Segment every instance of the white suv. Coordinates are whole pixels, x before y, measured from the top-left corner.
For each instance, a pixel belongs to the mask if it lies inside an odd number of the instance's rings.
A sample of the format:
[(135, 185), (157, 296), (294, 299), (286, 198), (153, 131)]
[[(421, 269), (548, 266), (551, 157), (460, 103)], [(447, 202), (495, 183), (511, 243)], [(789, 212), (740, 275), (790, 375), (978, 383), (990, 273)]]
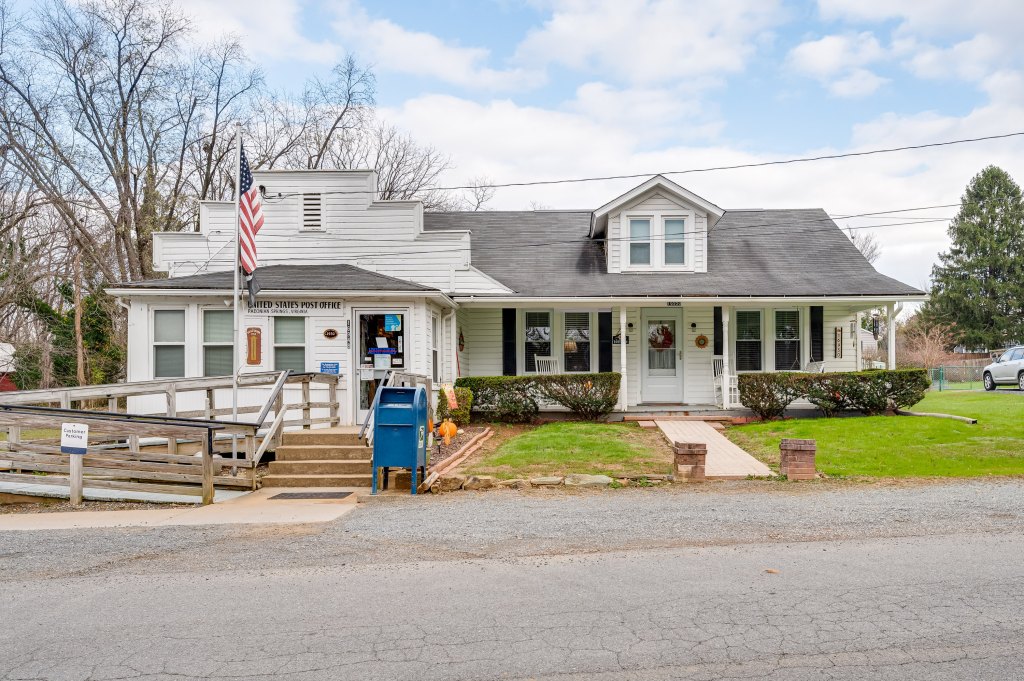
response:
[(983, 371), (984, 390), (992, 391), (1000, 384), (1016, 384), (1020, 390), (1024, 391), (1024, 346), (1014, 346), (1005, 351), (995, 362), (986, 366)]

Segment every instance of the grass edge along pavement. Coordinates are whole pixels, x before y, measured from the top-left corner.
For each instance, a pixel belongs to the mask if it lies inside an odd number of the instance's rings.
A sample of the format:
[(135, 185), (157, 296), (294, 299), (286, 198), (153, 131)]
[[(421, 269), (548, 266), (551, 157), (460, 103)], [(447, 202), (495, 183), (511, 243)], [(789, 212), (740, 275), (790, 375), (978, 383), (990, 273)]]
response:
[(890, 415), (829, 418), (801, 418), (748, 424), (727, 429), (725, 436), (754, 456), (777, 468), (779, 459), (779, 443), (782, 438), (808, 438), (817, 441), (817, 469), (832, 476), (899, 477), (971, 477), (1024, 475), (1024, 395), (1017, 392), (931, 392), (911, 409), (915, 411), (945, 413), (978, 418), (978, 424), (973, 425), (949, 419)]
[(494, 446), (486, 448), (460, 467), (460, 473), (494, 476), (499, 479), (507, 479), (578, 473), (616, 476), (670, 473), (672, 468), (672, 450), (660, 432), (645, 430), (632, 423), (605, 423), (574, 421), (560, 421), (533, 427), (514, 428), (495, 426), (497, 434)]

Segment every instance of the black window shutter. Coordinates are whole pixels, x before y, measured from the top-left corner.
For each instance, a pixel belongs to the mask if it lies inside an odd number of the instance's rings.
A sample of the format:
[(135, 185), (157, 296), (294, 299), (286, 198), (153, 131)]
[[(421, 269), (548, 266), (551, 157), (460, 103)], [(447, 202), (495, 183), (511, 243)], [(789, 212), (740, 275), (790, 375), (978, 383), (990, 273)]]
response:
[(723, 337), (722, 307), (716, 305), (713, 309), (713, 355), (718, 356), (723, 355), (724, 338)]
[(823, 306), (812, 306), (810, 309), (810, 361), (824, 361), (824, 331)]
[(502, 359), (503, 375), (517, 375), (516, 354), (516, 309), (512, 308), (504, 308), (502, 311)]
[(612, 312), (598, 312), (598, 349), (599, 353), (598, 362), (598, 372), (611, 372), (613, 365)]

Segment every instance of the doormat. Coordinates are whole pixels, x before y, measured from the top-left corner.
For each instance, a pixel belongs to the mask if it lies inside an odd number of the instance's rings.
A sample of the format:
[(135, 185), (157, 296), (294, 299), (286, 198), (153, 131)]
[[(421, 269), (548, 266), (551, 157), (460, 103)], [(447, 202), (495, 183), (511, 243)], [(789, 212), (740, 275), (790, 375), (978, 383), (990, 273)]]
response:
[(286, 492), (270, 497), (271, 500), (279, 499), (302, 500), (330, 499), (332, 500), (343, 499), (351, 495), (353, 492)]

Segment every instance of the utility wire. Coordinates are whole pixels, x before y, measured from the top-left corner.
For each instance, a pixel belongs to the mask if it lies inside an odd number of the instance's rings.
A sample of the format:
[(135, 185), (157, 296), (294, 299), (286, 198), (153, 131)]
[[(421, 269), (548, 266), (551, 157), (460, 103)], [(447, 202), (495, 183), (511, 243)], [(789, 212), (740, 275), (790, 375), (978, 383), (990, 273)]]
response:
[[(473, 189), (493, 189), (568, 184), (627, 179), (647, 178), (658, 175), (667, 176), (775, 166), (859, 157), (965, 144), (1024, 136), (1024, 131), (946, 141), (832, 154), (728, 165), (714, 166), (650, 173), (637, 173), (616, 175), (500, 183), (427, 187), (419, 188), (419, 192), (464, 190)], [(318, 194), (368, 194), (368, 190), (329, 190)], [(274, 200), (301, 195), (305, 192), (294, 192), (290, 193), (280, 193), (268, 198)]]

